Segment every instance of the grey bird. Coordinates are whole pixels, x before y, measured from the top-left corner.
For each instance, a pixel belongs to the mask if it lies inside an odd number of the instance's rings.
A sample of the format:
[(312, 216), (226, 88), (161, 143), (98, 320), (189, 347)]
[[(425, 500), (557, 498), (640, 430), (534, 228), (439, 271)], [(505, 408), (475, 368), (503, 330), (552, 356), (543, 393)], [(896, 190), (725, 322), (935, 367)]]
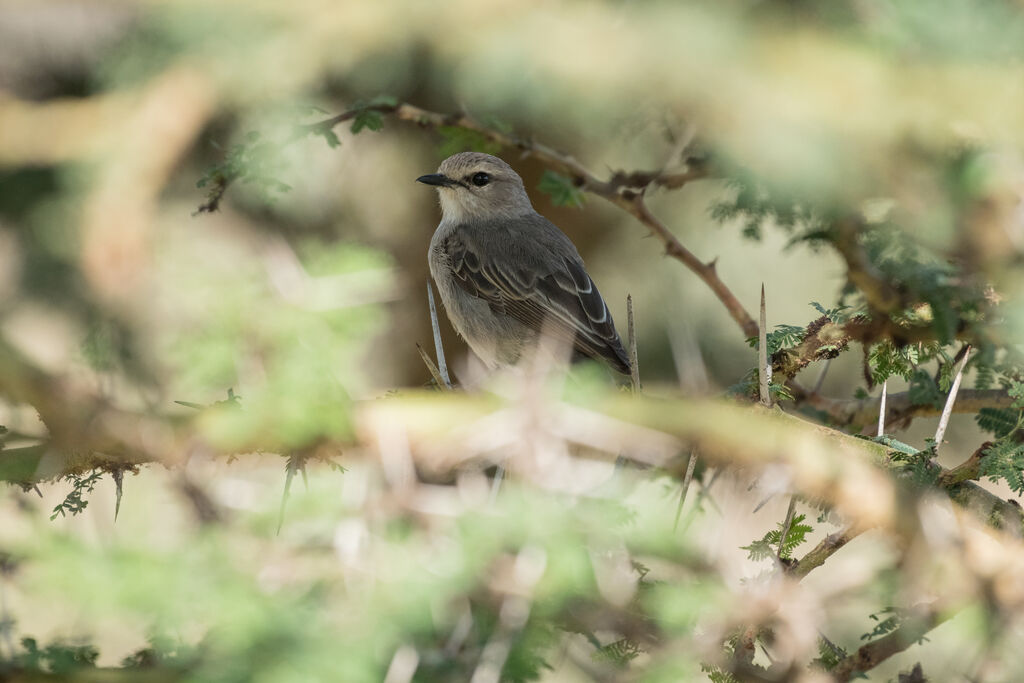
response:
[(428, 258), (430, 270), (451, 323), (485, 365), (492, 369), (516, 364), (535, 345), (542, 330), (572, 345), (575, 355), (603, 360), (620, 373), (629, 374), (630, 364), (607, 305), (586, 270), (575, 246), (561, 230), (534, 210), (521, 178), (507, 163), (489, 154), (467, 152), (454, 155), (442, 162), (437, 173), (421, 176), (417, 181), (437, 187), (443, 216), (432, 238)]

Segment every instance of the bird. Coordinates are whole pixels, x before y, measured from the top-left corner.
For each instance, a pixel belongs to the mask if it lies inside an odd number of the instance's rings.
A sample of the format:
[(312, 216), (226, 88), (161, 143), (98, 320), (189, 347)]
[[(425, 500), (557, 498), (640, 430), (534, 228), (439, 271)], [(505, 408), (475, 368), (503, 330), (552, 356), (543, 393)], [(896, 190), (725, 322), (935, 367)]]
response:
[(436, 187), (443, 216), (432, 237), (428, 253), (429, 268), (452, 326), (491, 371), (517, 365), (535, 348), (542, 332), (572, 345), (574, 356), (601, 360), (618, 373), (630, 374), (630, 362), (607, 305), (573, 243), (560, 229), (534, 209), (520, 176), (501, 158), (478, 152), (462, 152), (444, 159), (436, 173), (420, 176), (416, 181)]

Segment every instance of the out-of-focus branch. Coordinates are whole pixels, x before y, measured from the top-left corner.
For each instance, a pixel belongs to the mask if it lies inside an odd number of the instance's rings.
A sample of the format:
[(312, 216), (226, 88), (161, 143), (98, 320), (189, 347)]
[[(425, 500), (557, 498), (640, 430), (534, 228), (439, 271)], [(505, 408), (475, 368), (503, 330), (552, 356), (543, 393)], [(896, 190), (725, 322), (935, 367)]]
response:
[(835, 222), (833, 232), (834, 236), (833, 244), (846, 263), (848, 279), (863, 293), (870, 309), (880, 314), (887, 314), (895, 312), (905, 307), (903, 294), (882, 276), (873, 265), (859, 241), (863, 224), (857, 217), (849, 216)]
[[(696, 447), (714, 465), (762, 466), (773, 463), (785, 466), (796, 490), (832, 503), (856, 530), (875, 527), (894, 529), (903, 523), (898, 513), (900, 493), (895, 482), (884, 470), (887, 460), (886, 448), (781, 412), (714, 401), (670, 400), (639, 396), (624, 400), (609, 393), (590, 411), (561, 403), (550, 406), (550, 423), (557, 437), (602, 451), (623, 455), (645, 465), (667, 467), (678, 454)], [(182, 457), (186, 445), (202, 439), (197, 427), (180, 419), (133, 413), (116, 408), (67, 380), (35, 368), (11, 346), (0, 339), (0, 394), (37, 408), (51, 435), (45, 451), (18, 455), (15, 470), (23, 474), (38, 456), (32, 479), (4, 477), (25, 483), (101, 466), (151, 461), (172, 462)], [(476, 439), (468, 438), (464, 428), (486, 418), (489, 448), (519, 444), (522, 431), (511, 408), (493, 396), (430, 393), (356, 405), (357, 443), (375, 448), (379, 435), (403, 424), (409, 437), (417, 467), (427, 472), (447, 473), (472, 460), (486, 459)], [(1014, 530), (1021, 529), (1021, 511), (978, 486), (965, 481), (950, 488), (952, 498), (988, 522)], [(258, 435), (253, 443), (239, 444), (234, 452), (278, 451), (278, 443), (258, 443)], [(312, 443), (307, 447), (313, 451), (323, 444)], [(0, 473), (5, 457), (0, 451)]]
[(98, 466), (131, 465), (162, 459), (161, 454), (174, 453), (172, 422), (164, 418), (133, 413), (116, 408), (68, 379), (47, 373), (33, 366), (14, 348), (0, 337), (0, 394), (35, 408), (49, 433), (49, 438), (44, 444), (0, 451), (0, 480), (27, 483), (84, 471)]
[(787, 574), (797, 579), (801, 579), (815, 569), (823, 565), (825, 561), (860, 533), (847, 528), (829, 535), (820, 541), (817, 546), (807, 553), (796, 563), (785, 567)]
[(834, 680), (845, 683), (859, 672), (866, 672), (872, 669), (890, 657), (903, 651), (918, 641), (930, 631), (954, 615), (954, 611), (941, 611), (935, 606), (929, 606), (908, 617), (900, 627), (888, 634), (859, 648), (856, 652), (840, 661), (830, 672)]
[[(371, 111), (391, 115), (400, 120), (409, 121), (426, 128), (456, 127), (472, 131), (505, 148), (518, 150), (538, 160), (548, 169), (567, 175), (578, 189), (601, 197), (621, 208), (642, 223), (664, 246), (666, 254), (681, 262), (694, 273), (712, 290), (747, 337), (757, 336), (757, 324), (717, 274), (714, 261), (705, 263), (683, 245), (667, 226), (651, 213), (644, 200), (644, 193), (651, 188), (678, 189), (693, 180), (708, 177), (710, 171), (705, 160), (690, 157), (677, 170), (616, 172), (607, 180), (601, 180), (570, 155), (531, 139), (520, 138), (484, 125), (464, 113), (446, 114), (430, 111), (406, 103), (372, 105), (347, 111), (319, 122), (298, 128), (301, 134), (324, 134), (340, 124), (353, 119), (361, 113)], [(235, 178), (224, 177), (215, 184), (199, 211), (213, 211), (217, 209), (224, 194)]]
[[(665, 468), (679, 452), (695, 446), (709, 464), (761, 467), (771, 464), (784, 466), (796, 491), (832, 503), (851, 526), (850, 533), (876, 527), (900, 534), (906, 533), (907, 513), (898, 483), (884, 470), (889, 461), (886, 447), (815, 424), (785, 413), (712, 401), (669, 400), (640, 396), (631, 402), (605, 395), (589, 412), (566, 406), (552, 406), (549, 412), (564, 438), (586, 445), (596, 442), (610, 443), (616, 430), (649, 429), (677, 440), (639, 442), (652, 436), (648, 431), (622, 433), (614, 447), (640, 462)], [(375, 438), (374, 424), (405, 424), (418, 466), (428, 470), (447, 471), (486, 456), (465, 437), (468, 427), (484, 419), (489, 431), (489, 448), (499, 448), (505, 438), (510, 449), (520, 436), (510, 413), (507, 428), (500, 420), (505, 413), (488, 398), (450, 395), (416, 397), (363, 404), (359, 423), (367, 425), (366, 437)], [(969, 481), (950, 490), (950, 497), (985, 521), (1017, 533), (1024, 523), (1021, 510)], [(596, 431), (601, 423), (609, 430), (607, 434)]]

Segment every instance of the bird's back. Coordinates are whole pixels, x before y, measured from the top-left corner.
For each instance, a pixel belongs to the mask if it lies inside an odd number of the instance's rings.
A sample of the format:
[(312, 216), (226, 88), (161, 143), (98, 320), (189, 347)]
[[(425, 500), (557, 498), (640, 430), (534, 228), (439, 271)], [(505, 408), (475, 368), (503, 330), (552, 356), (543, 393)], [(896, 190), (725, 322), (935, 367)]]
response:
[(604, 360), (621, 372), (629, 373), (629, 361), (604, 300), (586, 271), (576, 248), (565, 234), (543, 216), (531, 211), (518, 216), (468, 223), (442, 221), (431, 242), (429, 258), (430, 267), (453, 325), (486, 364), (493, 366), (515, 363), (526, 347), (533, 345), (542, 328), (572, 343), (577, 353)]

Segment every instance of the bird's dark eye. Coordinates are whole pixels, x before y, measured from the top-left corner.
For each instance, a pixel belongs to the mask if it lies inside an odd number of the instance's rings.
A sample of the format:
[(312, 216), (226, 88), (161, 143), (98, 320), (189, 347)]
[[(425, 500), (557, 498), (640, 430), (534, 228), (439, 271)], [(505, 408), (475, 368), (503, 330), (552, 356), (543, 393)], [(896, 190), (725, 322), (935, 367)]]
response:
[(491, 179), (490, 175), (484, 172), (476, 172), (471, 178), (471, 182), (475, 185), (479, 187), (485, 186), (489, 183)]

